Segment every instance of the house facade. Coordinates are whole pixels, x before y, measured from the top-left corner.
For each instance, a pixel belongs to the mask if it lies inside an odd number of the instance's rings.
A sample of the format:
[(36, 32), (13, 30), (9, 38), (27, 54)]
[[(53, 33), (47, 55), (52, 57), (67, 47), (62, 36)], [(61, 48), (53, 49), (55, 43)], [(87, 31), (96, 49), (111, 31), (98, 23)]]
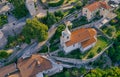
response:
[(96, 30), (92, 28), (82, 28), (75, 30), (71, 32), (70, 32), (68, 28), (66, 26), (66, 28), (63, 32), (62, 30), (62, 35), (60, 39), (60, 42), (61, 46), (65, 52), (66, 54), (71, 52), (72, 51), (79, 48), (82, 53), (83, 53), (91, 48), (96, 44), (97, 40), (96, 36), (97, 34)]
[(110, 6), (106, 3), (108, 2), (102, 1), (98, 1), (100, 2), (95, 2), (84, 7), (83, 7), (82, 11), (82, 15), (88, 18), (86, 19), (89, 21), (93, 19), (97, 14), (98, 12), (100, 16), (106, 17), (106, 16), (110, 11)]

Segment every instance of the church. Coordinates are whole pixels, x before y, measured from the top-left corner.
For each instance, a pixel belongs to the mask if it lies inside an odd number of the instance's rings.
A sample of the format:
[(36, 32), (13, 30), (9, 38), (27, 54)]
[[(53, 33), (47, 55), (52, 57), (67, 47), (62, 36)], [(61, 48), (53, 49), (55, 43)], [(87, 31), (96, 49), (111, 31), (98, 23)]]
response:
[(94, 46), (95, 46), (95, 45), (97, 41), (97, 37), (96, 39), (97, 34), (96, 30), (93, 28), (82, 28), (74, 30), (71, 32), (68, 28), (68, 26), (65, 27), (67, 28), (63, 31), (62, 32), (62, 36), (60, 38), (60, 42), (61, 46), (66, 54), (71, 52), (72, 51), (79, 48), (81, 52), (82, 53), (83, 53), (88, 50)]

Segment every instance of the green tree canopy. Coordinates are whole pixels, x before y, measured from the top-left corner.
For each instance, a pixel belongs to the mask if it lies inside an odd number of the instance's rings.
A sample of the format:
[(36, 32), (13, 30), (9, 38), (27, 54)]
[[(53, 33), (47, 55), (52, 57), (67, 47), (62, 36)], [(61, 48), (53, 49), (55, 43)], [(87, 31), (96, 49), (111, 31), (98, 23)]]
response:
[(57, 20), (54, 14), (52, 13), (47, 12), (47, 15), (45, 17), (41, 18), (41, 20), (44, 24), (48, 25), (49, 29), (50, 27), (50, 26), (57, 22)]
[(8, 53), (4, 50), (0, 50), (0, 58), (4, 58), (8, 57)]
[(48, 32), (46, 31), (48, 31), (48, 27), (44, 24), (38, 21), (37, 18), (32, 18), (34, 19), (29, 19), (26, 21), (26, 25), (24, 27), (22, 31), (22, 35), (25, 37), (25, 41), (28, 43), (30, 43), (30, 40), (33, 39), (38, 39), (39, 42), (46, 40), (48, 36)]
[(120, 68), (116, 67), (112, 67), (112, 68), (104, 70), (98, 68), (90, 71), (85, 77), (120, 77)]

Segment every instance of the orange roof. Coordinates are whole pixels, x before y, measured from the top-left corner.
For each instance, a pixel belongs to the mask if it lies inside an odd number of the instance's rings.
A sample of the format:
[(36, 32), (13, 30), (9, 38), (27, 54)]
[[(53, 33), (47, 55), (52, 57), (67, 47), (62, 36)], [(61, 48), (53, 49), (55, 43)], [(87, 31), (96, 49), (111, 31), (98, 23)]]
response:
[(100, 2), (101, 6), (102, 7), (106, 9), (110, 9), (110, 6), (105, 2)]
[(104, 1), (102, 2), (98, 1), (100, 2), (95, 2), (89, 5), (85, 6), (85, 8), (88, 8), (91, 12), (96, 10), (100, 8), (101, 7), (106, 8), (104, 9), (109, 9), (111, 7)]
[[(75, 44), (79, 42), (84, 42), (88, 40), (92, 40), (90, 39), (92, 38), (97, 34), (95, 29), (91, 28), (81, 28), (76, 30), (72, 32), (71, 33), (71, 37), (70, 41), (69, 41), (65, 43), (67, 47)], [(88, 43), (88, 42), (87, 41), (87, 43)], [(90, 42), (89, 41), (89, 43), (90, 43)], [(85, 46), (86, 46), (86, 45), (85, 44)]]
[(24, 59), (20, 59), (18, 62), (18, 65), (17, 65), (20, 71), (21, 76), (24, 77), (35, 77), (36, 73), (37, 75), (38, 73), (49, 69), (52, 68), (52, 65), (50, 61), (46, 59), (41, 56), (36, 54), (37, 55), (33, 55), (29, 58), (22, 60)]
[(97, 41), (94, 37), (86, 41), (82, 42), (81, 41), (81, 46), (84, 48), (92, 44)]
[(4, 77), (8, 74), (16, 71), (16, 64), (11, 64), (2, 68), (0, 68), (0, 77)]

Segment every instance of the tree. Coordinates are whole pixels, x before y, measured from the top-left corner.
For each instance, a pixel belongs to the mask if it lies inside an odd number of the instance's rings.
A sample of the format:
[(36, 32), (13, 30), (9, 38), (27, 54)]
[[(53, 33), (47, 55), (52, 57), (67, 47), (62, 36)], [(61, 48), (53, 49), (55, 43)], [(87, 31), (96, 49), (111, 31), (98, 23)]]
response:
[(84, 4), (80, 1), (79, 1), (76, 6), (76, 9), (81, 9), (83, 5)]
[(48, 25), (49, 28), (52, 27), (50, 26), (57, 22), (57, 20), (54, 14), (50, 13), (47, 11), (47, 15), (45, 17), (41, 18), (41, 20), (44, 24)]
[(120, 68), (117, 67), (113, 67), (108, 69), (102, 70), (104, 69), (99, 69), (99, 68), (91, 70), (90, 72), (85, 75), (85, 77), (119, 77), (120, 75)]
[(25, 41), (28, 43), (30, 43), (30, 40), (33, 39), (38, 39), (39, 42), (46, 40), (48, 36), (48, 32), (46, 31), (48, 31), (48, 27), (44, 24), (38, 21), (37, 18), (32, 18), (34, 19), (29, 19), (26, 21), (26, 25), (24, 27), (22, 31), (22, 35), (25, 37)]
[(0, 58), (4, 58), (8, 57), (8, 53), (4, 50), (0, 50)]
[(68, 71), (65, 72), (65, 77), (70, 77), (70, 72)]
[(55, 16), (63, 18), (64, 14), (63, 11), (58, 11), (54, 12), (54, 14)]

